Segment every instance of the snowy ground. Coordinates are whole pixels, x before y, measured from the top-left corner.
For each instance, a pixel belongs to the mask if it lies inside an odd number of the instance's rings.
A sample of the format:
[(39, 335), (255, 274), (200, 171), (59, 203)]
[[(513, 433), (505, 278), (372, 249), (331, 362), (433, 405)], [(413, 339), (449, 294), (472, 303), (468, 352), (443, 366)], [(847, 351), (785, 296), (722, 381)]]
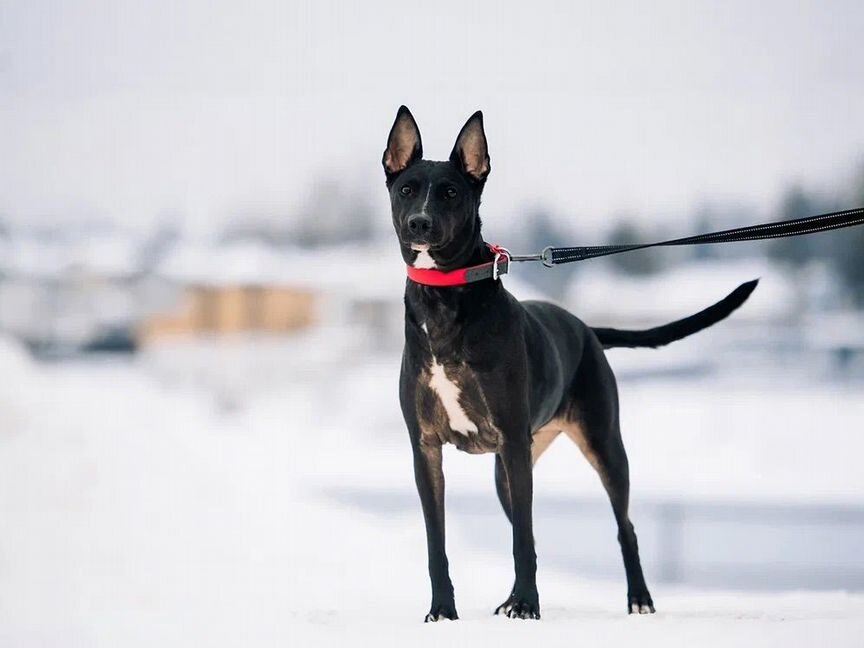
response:
[[(659, 613), (650, 617), (627, 617), (623, 574), (574, 568), (552, 559), (568, 544), (616, 554), (611, 516), (596, 538), (560, 537), (558, 521), (542, 515), (543, 497), (602, 500), (597, 480), (572, 446), (558, 441), (538, 465), (538, 542), (543, 620), (537, 624), (490, 617), (512, 584), (508, 532), (503, 516), (485, 515), (495, 508), (490, 458), (447, 453), (448, 496), (454, 504), (448, 522), (448, 542), (460, 622), (422, 625), (428, 602), (423, 523), (413, 497), (410, 455), (395, 400), (395, 358), (358, 363), (338, 373), (307, 366), (301, 380), (284, 380), (274, 366), (294, 356), (275, 352), (249, 367), (248, 384), (219, 384), (204, 375), (187, 375), (154, 354), (134, 363), (82, 363), (37, 367), (7, 345), (0, 349), (0, 646), (99, 646), (442, 645), (625, 645), (859, 646), (864, 626), (864, 595), (839, 589), (726, 590), (665, 583), (653, 555), (660, 540), (650, 532), (641, 534), (647, 574)], [(625, 434), (634, 476), (634, 507), (652, 501), (712, 502), (856, 507), (864, 503), (864, 475), (860, 469), (864, 407), (860, 385), (788, 385), (781, 389), (722, 377), (622, 383)], [(864, 534), (855, 526), (846, 542), (859, 548)], [(733, 538), (741, 555), (750, 555), (745, 536)], [(468, 495), (481, 503), (476, 507), (460, 505)], [(831, 554), (831, 542), (812, 551)]]

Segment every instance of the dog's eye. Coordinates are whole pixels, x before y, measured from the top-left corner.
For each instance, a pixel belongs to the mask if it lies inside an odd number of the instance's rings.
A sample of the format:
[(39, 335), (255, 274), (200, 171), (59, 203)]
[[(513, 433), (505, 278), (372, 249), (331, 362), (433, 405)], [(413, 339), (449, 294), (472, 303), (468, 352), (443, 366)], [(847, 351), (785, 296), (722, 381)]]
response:
[(413, 194), (414, 190), (412, 186), (406, 184), (401, 187), (400, 192), (403, 196), (409, 196)]
[(457, 192), (456, 188), (452, 187), (448, 187), (445, 191), (445, 195), (448, 199), (452, 199), (456, 197), (457, 196)]

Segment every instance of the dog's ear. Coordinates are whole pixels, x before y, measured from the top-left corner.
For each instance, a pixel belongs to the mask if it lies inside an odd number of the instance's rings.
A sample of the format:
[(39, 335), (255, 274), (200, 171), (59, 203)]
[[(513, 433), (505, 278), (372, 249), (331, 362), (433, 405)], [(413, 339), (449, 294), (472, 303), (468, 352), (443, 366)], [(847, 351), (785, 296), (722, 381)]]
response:
[(481, 111), (477, 111), (468, 120), (459, 133), (449, 159), (465, 173), (476, 181), (483, 183), (491, 170), (490, 159), (483, 124), (483, 116)]
[(415, 120), (406, 106), (402, 105), (399, 109), (388, 138), (387, 147), (384, 152), (382, 162), (388, 178), (402, 171), (414, 162), (422, 159), (422, 145), (420, 133)]

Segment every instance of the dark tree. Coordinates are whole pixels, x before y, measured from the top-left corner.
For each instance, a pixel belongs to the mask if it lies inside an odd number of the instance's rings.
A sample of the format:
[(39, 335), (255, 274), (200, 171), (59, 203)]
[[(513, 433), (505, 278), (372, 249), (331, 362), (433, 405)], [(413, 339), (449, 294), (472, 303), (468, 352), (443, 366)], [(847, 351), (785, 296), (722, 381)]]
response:
[[(797, 267), (803, 266), (817, 256), (817, 240), (811, 236), (802, 236), (777, 239), (768, 244), (768, 252), (770, 257), (778, 261)], [(801, 186), (795, 185), (786, 190), (781, 201), (779, 220), (784, 220), (800, 218), (819, 214), (822, 206), (817, 199), (807, 192)]]
[(339, 244), (365, 242), (371, 240), (375, 233), (375, 213), (365, 194), (349, 190), (332, 180), (325, 180), (315, 184), (308, 200), (298, 214), (293, 233), (296, 242), (302, 246), (311, 247)]
[[(641, 250), (608, 257), (609, 262), (615, 267), (626, 274), (639, 275), (646, 275), (658, 272), (663, 266), (661, 257), (656, 250)], [(610, 243), (615, 244), (634, 244), (653, 240), (657, 238), (656, 233), (652, 233), (641, 227), (634, 221), (628, 218), (622, 218), (610, 233)]]
[[(510, 251), (515, 253), (528, 252), (538, 252), (550, 245), (563, 246), (574, 244), (572, 235), (567, 235), (550, 212), (542, 208), (535, 208), (527, 213), (522, 222), (521, 232), (514, 239), (521, 242)], [(514, 274), (535, 286), (537, 289), (555, 299), (563, 298), (574, 271), (576, 264), (557, 266), (551, 270), (538, 263), (523, 263), (516, 266)]]
[[(859, 308), (864, 308), (864, 225), (860, 225), (835, 233), (837, 244), (833, 252), (834, 266)], [(852, 193), (853, 197), (850, 207), (864, 207), (864, 166), (858, 174), (857, 181)]]

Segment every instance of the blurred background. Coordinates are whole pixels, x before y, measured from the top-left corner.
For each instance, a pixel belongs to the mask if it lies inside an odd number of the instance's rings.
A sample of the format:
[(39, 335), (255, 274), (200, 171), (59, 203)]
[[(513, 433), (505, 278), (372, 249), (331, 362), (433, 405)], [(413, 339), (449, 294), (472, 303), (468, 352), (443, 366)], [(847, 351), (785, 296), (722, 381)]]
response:
[[(10, 645), (93, 645), (204, 637), (213, 643), (292, 635), (291, 623), (349, 624), (369, 598), (418, 618), (426, 608), (425, 546), (408, 445), (397, 402), (404, 272), (392, 230), (380, 158), (398, 105), (408, 104), (420, 124), (427, 158), (445, 159), (465, 118), (483, 109), (493, 166), (481, 209), (487, 239), (523, 253), (557, 245), (641, 242), (864, 205), (864, 6), (859, 2), (413, 3), (0, 0), (0, 637)], [(594, 326), (651, 327), (703, 309), (744, 281), (760, 276), (760, 286), (741, 310), (713, 329), (661, 351), (610, 351), (619, 383), (633, 485), (633, 513), (649, 584), (678, 605), (710, 593), (864, 589), (864, 436), (864, 227), (794, 239), (637, 253), (550, 269), (518, 265), (504, 283), (518, 296), (554, 299)], [(541, 574), (554, 605), (623, 610), (624, 580), (611, 513), (596, 477), (571, 443), (559, 440), (538, 464), (535, 518)], [(450, 561), (467, 609), (492, 609), (510, 588), (509, 531), (494, 496), (492, 457), (468, 457), (447, 453)]]

